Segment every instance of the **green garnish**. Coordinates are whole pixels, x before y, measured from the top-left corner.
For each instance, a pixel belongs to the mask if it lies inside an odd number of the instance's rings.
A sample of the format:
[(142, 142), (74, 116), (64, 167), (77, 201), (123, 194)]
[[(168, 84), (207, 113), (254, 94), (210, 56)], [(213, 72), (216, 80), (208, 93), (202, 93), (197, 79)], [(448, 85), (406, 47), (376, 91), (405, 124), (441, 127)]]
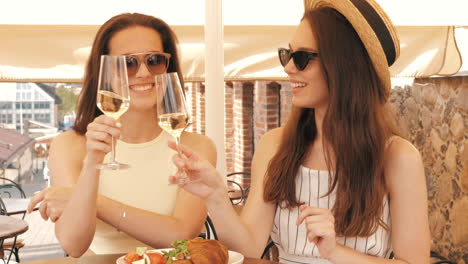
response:
[(176, 240), (176, 241), (171, 244), (171, 245), (174, 249), (170, 251), (162, 251), (163, 255), (166, 259), (167, 260), (166, 264), (171, 264), (173, 260), (176, 256), (180, 256), (183, 255), (185, 260), (187, 258), (191, 255), (190, 254), (188, 250), (188, 241), (186, 240)]
[(140, 256), (142, 256), (146, 253), (147, 249), (147, 247), (137, 247), (136, 250), (136, 254)]

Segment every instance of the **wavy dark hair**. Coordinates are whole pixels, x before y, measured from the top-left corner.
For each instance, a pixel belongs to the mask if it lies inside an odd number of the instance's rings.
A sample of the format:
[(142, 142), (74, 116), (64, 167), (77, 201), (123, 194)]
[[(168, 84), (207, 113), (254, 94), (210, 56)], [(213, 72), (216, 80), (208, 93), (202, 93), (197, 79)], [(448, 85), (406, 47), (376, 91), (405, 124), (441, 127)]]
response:
[(183, 78), (180, 65), (177, 47), (178, 43), (177, 37), (169, 25), (162, 20), (155, 17), (138, 13), (124, 13), (113, 17), (103, 24), (97, 33), (92, 47), (91, 54), (87, 62), (84, 78), (82, 91), (79, 97), (76, 120), (73, 128), (77, 133), (82, 135), (86, 133), (87, 129), (87, 125), (93, 121), (95, 117), (103, 114), (96, 105), (97, 89), (100, 64), (100, 56), (109, 53), (109, 42), (114, 34), (124, 29), (135, 26), (141, 26), (151, 28), (160, 34), (163, 46), (163, 51), (171, 54), (169, 65), (167, 71), (170, 72), (177, 72), (180, 79), (183, 85)]
[[(375, 232), (379, 225), (388, 228), (381, 219), (383, 208), (383, 200), (387, 192), (384, 171), (385, 148), (387, 140), (393, 135), (399, 134), (396, 129), (391, 112), (387, 103), (387, 97), (381, 81), (377, 75), (364, 46), (351, 24), (341, 14), (330, 8), (320, 8), (305, 12), (304, 18), (310, 25), (318, 46), (320, 65), (327, 81), (329, 97), (328, 108), (323, 119), (323, 142), (328, 170), (334, 175), (328, 195), (335, 189), (337, 195), (332, 211), (335, 217), (335, 227), (338, 235), (355, 236), (368, 236)], [(317, 132), (314, 109), (308, 109), (295, 107), (284, 128), (279, 149), (270, 162), (264, 183), (264, 201), (277, 203), (283, 208), (293, 208), (304, 203), (296, 199), (295, 179), (301, 165), (307, 156), (309, 148), (316, 138)]]

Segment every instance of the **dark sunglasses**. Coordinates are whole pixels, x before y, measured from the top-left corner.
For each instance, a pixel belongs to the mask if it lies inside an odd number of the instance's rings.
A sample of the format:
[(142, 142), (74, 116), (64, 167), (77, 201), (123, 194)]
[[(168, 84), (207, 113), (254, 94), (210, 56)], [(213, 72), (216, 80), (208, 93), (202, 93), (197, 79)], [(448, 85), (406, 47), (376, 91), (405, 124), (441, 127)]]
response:
[(285, 67), (291, 59), (292, 58), (295, 65), (298, 70), (301, 71), (305, 69), (309, 62), (311, 60), (319, 56), (318, 52), (297, 51), (293, 52), (292, 53), (290, 49), (283, 48), (279, 48), (278, 50), (278, 54), (280, 62), (283, 67)]
[(169, 64), (169, 60), (172, 55), (168, 53), (154, 52), (148, 52), (146, 53), (137, 53), (125, 55), (126, 59), (126, 63), (128, 76), (132, 76), (136, 74), (139, 70), (141, 63), (140, 57), (145, 56), (143, 61), (147, 68), (150, 73), (155, 74), (160, 74), (166, 72)]

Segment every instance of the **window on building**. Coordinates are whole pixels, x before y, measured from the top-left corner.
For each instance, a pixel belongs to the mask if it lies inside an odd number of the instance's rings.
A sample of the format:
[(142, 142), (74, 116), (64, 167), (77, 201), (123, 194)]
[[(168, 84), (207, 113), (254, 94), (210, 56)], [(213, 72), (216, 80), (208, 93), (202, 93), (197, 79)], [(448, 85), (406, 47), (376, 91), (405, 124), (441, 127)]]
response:
[(37, 109), (49, 109), (50, 107), (50, 103), (46, 102), (38, 102), (34, 103), (34, 108)]
[(13, 123), (12, 118), (12, 114), (0, 114), (0, 124), (9, 124)]
[(0, 102), (0, 109), (12, 109), (12, 103), (8, 102)]
[(16, 103), (16, 109), (32, 109), (32, 103)]
[(34, 114), (34, 120), (39, 122), (46, 123), (50, 123), (50, 114), (47, 114), (42, 113), (38, 114)]

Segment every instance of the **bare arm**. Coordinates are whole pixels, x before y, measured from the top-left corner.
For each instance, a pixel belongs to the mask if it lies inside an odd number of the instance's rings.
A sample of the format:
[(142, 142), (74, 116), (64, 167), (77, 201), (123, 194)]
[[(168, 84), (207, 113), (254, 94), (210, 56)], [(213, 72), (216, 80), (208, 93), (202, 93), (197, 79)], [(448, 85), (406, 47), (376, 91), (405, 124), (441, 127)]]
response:
[(260, 142), (253, 159), (252, 168), (252, 182), (251, 189), (247, 203), (242, 212), (242, 216), (237, 215), (228, 197), (226, 186), (219, 179), (221, 178), (214, 168), (210, 167), (187, 149), (184, 149), (184, 154), (188, 155), (188, 161), (184, 161), (180, 159), (175, 159), (176, 165), (180, 167), (185, 166), (192, 170), (193, 177), (200, 178), (203, 183), (189, 184), (183, 187), (187, 190), (205, 199), (210, 216), (212, 219), (220, 240), (230, 249), (241, 252), (243, 254), (250, 257), (259, 257), (267, 243), (269, 235), (272, 229), (273, 221), (276, 205), (264, 202), (263, 197), (263, 185), (264, 175), (269, 161), (276, 151), (276, 143), (281, 130), (275, 130), (263, 136)]
[[(121, 220), (121, 216), (124, 204), (97, 194), (99, 181), (99, 173), (95, 166), (102, 162), (104, 156), (110, 149), (109, 141), (103, 142), (101, 153), (92, 152), (88, 149), (99, 149), (100, 146), (90, 147), (88, 143), (86, 154), (82, 167), (76, 165), (78, 158), (72, 159), (63, 158), (63, 153), (68, 153), (72, 142), (65, 140), (60, 143), (58, 139), (53, 151), (51, 150), (50, 166), (54, 184), (69, 185), (75, 180), (76, 184), (68, 203), (56, 223), (56, 234), (65, 251), (72, 256), (81, 256), (88, 248), (94, 236), (97, 217), (115, 227), (119, 226), (120, 230), (154, 247), (166, 247), (175, 239), (195, 237), (200, 231), (206, 215), (206, 210), (203, 202), (184, 191), (180, 191), (177, 197), (174, 213), (170, 216), (162, 215), (132, 207), (126, 207), (127, 217)], [(216, 164), (216, 151), (211, 141), (205, 137), (193, 135), (187, 140), (199, 153), (213, 164)], [(118, 133), (107, 127), (102, 131), (109, 131), (117, 137)], [(150, 227), (143, 230), (141, 226)], [(112, 126), (111, 122), (107, 125)]]
[[(203, 200), (180, 188), (176, 201), (175, 209), (172, 216), (162, 215), (132, 207), (127, 206), (125, 210), (127, 215), (125, 218), (121, 218), (122, 209), (126, 205), (102, 196), (98, 197), (98, 217), (109, 224), (120, 229), (131, 236), (155, 248), (167, 248), (174, 240), (187, 239), (193, 238), (199, 235), (206, 217), (206, 209)], [(214, 144), (209, 138), (199, 135), (186, 133), (182, 138), (182, 142), (194, 148), (199, 155), (208, 160), (214, 167), (216, 164), (216, 150)]]
[[(94, 235), (96, 220), (96, 212), (95, 203), (97, 195), (98, 183), (98, 171), (89, 159), (82, 160), (86, 154), (84, 137), (80, 136), (74, 132), (68, 132), (59, 136), (52, 142), (48, 165), (50, 169), (52, 186), (57, 187), (72, 187), (73, 191), (63, 211), (56, 222), (55, 231), (57, 237), (65, 251), (74, 257), (82, 254), (77, 253), (76, 248), (83, 248), (83, 254), (89, 246), (88, 241), (92, 241)], [(76, 150), (70, 151), (70, 146), (76, 146)], [(48, 205), (46, 201), (41, 204), (41, 207)], [(79, 215), (75, 212), (81, 212)]]
[(389, 148), (389, 160), (385, 172), (390, 194), (390, 209), (392, 220), (392, 244), (396, 260), (400, 259), (412, 264), (420, 263), (422, 264), (429, 263), (430, 253), (430, 235), (428, 219), (428, 211), (426, 181), (421, 157), (417, 149), (405, 140), (398, 138), (392, 144)]

